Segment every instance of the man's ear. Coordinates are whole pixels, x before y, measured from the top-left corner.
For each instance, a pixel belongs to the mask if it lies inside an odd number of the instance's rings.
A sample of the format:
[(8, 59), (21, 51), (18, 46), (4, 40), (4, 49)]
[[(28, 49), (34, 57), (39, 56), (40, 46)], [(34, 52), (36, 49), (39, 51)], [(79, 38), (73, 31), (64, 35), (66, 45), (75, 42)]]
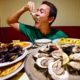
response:
[(50, 17), (49, 19), (49, 23), (52, 23), (50, 22), (54, 21), (54, 17)]

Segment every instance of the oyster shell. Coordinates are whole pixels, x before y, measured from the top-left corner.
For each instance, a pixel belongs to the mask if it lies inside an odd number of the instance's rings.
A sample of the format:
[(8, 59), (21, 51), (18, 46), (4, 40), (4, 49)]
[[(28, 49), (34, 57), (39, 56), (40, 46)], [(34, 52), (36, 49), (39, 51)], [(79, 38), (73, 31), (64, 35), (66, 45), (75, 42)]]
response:
[(69, 56), (70, 60), (75, 60), (80, 61), (80, 53), (74, 53), (76, 54), (72, 54)]
[(80, 70), (80, 62), (78, 62), (72, 61), (68, 63), (68, 65), (77, 70)]
[(76, 53), (79, 52), (80, 52), (80, 46), (75, 46), (74, 48), (73, 46), (72, 52)]
[(40, 47), (39, 51), (44, 52), (46, 52), (50, 50), (50, 47), (47, 45)]
[(56, 50), (51, 53), (51, 54), (54, 59), (61, 59), (63, 63), (62, 64), (64, 65), (68, 63), (69, 62), (69, 58), (67, 54), (60, 50)]
[(36, 61), (36, 64), (41, 68), (47, 68), (48, 66), (48, 61), (52, 59), (54, 62), (53, 58), (49, 57), (40, 57), (42, 58), (38, 58)]
[(69, 75), (67, 71), (65, 70), (64, 72), (64, 68), (63, 68), (60, 60), (58, 60), (54, 62), (53, 61), (49, 61), (48, 67), (48, 71), (52, 78), (56, 80), (68, 80)]
[(52, 51), (51, 54), (54, 59), (60, 59), (62, 56), (62, 52), (59, 50), (54, 50), (56, 51)]
[(43, 53), (37, 53), (33, 55), (34, 60), (36, 60), (38, 58), (44, 57), (48, 57), (50, 55)]
[(62, 50), (69, 55), (72, 53), (72, 48), (73, 50), (74, 45), (68, 44), (64, 44), (66, 45), (61, 45)]

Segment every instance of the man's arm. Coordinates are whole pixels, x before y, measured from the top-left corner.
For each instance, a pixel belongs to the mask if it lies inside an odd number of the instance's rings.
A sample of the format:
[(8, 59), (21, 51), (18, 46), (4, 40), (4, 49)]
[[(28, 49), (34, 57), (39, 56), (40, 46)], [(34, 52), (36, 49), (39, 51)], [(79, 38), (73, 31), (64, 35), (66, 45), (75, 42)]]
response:
[(28, 11), (32, 11), (34, 6), (34, 3), (32, 2), (28, 2), (28, 3), (16, 12), (11, 15), (7, 20), (8, 25), (17, 29), (18, 31), (19, 29), (19, 25), (18, 21), (20, 17), (24, 12)]

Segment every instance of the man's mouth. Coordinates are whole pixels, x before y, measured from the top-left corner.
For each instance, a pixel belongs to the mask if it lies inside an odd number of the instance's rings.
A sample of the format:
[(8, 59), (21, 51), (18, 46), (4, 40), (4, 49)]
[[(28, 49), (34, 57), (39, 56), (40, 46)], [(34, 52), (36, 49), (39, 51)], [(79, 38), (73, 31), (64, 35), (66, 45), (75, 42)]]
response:
[(35, 16), (34, 19), (36, 23), (39, 23), (40, 19), (39, 21), (39, 16)]

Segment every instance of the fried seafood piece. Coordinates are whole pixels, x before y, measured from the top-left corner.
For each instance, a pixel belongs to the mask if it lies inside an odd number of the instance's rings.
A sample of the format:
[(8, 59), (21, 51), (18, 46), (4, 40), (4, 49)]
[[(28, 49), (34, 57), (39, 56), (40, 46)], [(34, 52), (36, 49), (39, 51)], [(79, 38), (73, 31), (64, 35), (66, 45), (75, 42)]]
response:
[(23, 61), (19, 61), (18, 63), (12, 64), (12, 65), (0, 68), (0, 77), (4, 77), (12, 73), (17, 69), (23, 64)]

